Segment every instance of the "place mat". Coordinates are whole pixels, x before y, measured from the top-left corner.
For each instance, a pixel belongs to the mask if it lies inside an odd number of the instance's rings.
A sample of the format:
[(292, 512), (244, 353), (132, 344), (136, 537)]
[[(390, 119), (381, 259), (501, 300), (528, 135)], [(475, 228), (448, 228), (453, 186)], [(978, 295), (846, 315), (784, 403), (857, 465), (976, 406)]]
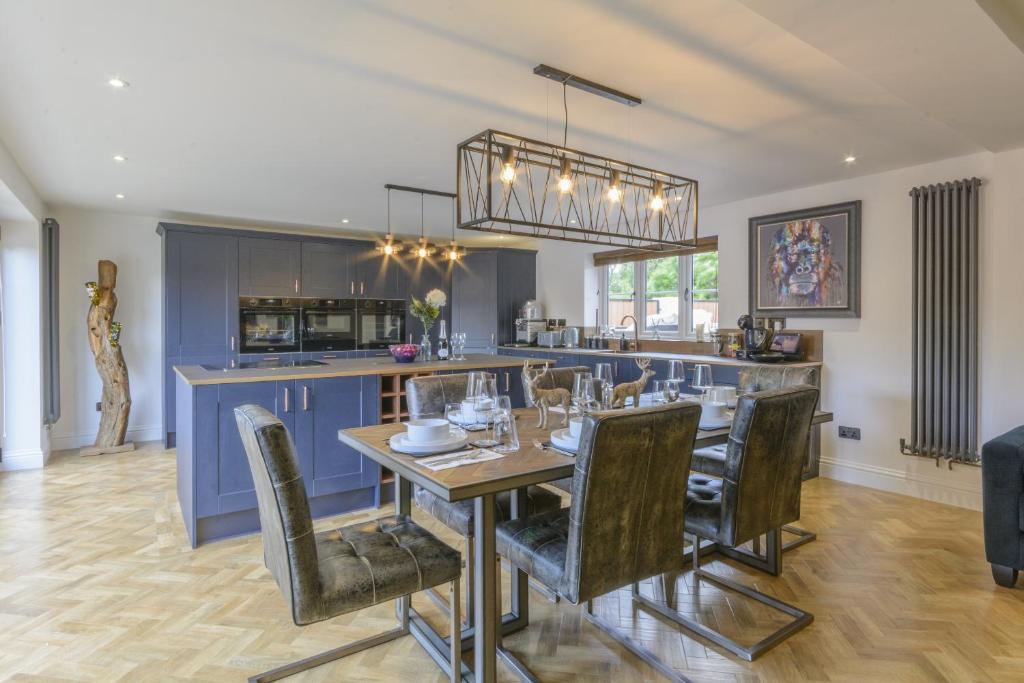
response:
[(487, 449), (470, 449), (442, 455), (419, 459), (415, 461), (417, 465), (421, 465), (432, 471), (439, 471), (466, 465), (479, 463), (504, 457), (503, 454)]

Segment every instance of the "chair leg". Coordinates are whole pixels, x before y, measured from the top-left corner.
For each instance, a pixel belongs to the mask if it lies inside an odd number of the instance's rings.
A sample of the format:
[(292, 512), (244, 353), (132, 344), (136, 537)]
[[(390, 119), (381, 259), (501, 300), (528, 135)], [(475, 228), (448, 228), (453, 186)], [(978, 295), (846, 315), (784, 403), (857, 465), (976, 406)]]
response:
[(718, 547), (717, 551), (724, 556), (775, 576), (780, 575), (782, 570), (782, 552), (781, 527), (770, 531), (765, 534), (765, 551), (763, 555), (757, 554), (745, 548), (730, 548)]
[(995, 582), (1000, 586), (1010, 588), (1014, 588), (1018, 578), (1018, 569), (996, 564), (991, 564), (992, 575)]
[(400, 623), (398, 627), (377, 635), (366, 638), (344, 646), (276, 668), (249, 678), (249, 683), (270, 683), (362, 651), (378, 645), (392, 641), (409, 633), (408, 622), (408, 606), (409, 596), (403, 596), (396, 601), (396, 610), (398, 614)]
[[(473, 626), (473, 611), (474, 605), (473, 588), (474, 571), (473, 567), (474, 555), (472, 537), (467, 537), (465, 541), (464, 556), (465, 560), (463, 573), (467, 580), (466, 601), (466, 610), (462, 617), (463, 624), (467, 629)], [(449, 608), (447, 600), (434, 588), (427, 589), (427, 594), (431, 599), (443, 612), (447, 613)]]
[[(593, 610), (593, 600), (588, 600), (585, 604), (583, 615), (589, 622), (612, 638), (642, 660), (657, 670), (669, 680), (678, 683), (692, 683), (691, 679), (687, 678), (671, 667), (640, 643), (611, 623), (598, 616)], [(638, 590), (634, 590), (634, 600), (638, 594)]]
[(799, 537), (795, 540), (787, 542), (782, 546), (782, 551), (786, 552), (800, 546), (815, 540), (817, 537), (816, 533), (791, 525), (783, 525), (782, 531)]
[(461, 621), (460, 612), (461, 608), (460, 599), (460, 585), (461, 577), (457, 577), (450, 583), (450, 595), (449, 604), (450, 614), (449, 618), (450, 626), (450, 656), (451, 660), (450, 683), (461, 683), (462, 653)]
[[(793, 617), (792, 621), (751, 646), (745, 646), (700, 623), (643, 596), (634, 596), (634, 600), (640, 605), (718, 645), (747, 661), (752, 661), (770, 649), (813, 622), (813, 615), (803, 610), (741, 584), (708, 572), (700, 568), (699, 547), (700, 539), (695, 537), (693, 543), (693, 568), (695, 585), (703, 579), (726, 589), (734, 591)], [(778, 529), (767, 537), (767, 554), (781, 559), (781, 544), (777, 542)]]

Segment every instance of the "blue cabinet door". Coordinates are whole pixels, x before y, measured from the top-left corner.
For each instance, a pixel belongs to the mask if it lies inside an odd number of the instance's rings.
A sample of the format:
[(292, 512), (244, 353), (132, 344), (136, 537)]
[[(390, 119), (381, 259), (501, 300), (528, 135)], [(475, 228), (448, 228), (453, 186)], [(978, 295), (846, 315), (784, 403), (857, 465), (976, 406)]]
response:
[(354, 295), (361, 298), (394, 299), (407, 299), (410, 280), (409, 269), (415, 267), (401, 258), (381, 254), (368, 245), (353, 248), (352, 257), (355, 267), (356, 281)]
[(293, 381), (278, 382), (258, 382), (200, 386), (196, 388), (195, 448), (197, 493), (196, 510), (198, 518), (257, 508), (257, 502), (250, 468), (234, 416), (234, 408), (246, 404), (260, 405), (278, 416), (294, 435), (295, 419), (295, 394)]
[(314, 497), (373, 486), (379, 482), (379, 466), (338, 440), (338, 429), (376, 424), (378, 420), (378, 376), (365, 376), (296, 380), (296, 418), (295, 440), (309, 496)]
[(469, 252), (455, 268), (452, 277), (452, 298), (453, 302), (452, 323), (453, 330), (465, 332), (467, 337), (466, 352), (479, 352), (488, 348), (493, 339), (497, 341), (498, 329), (497, 291), (498, 276), (497, 269), (498, 259), (495, 251)]
[(288, 239), (243, 238), (239, 240), (238, 255), (238, 282), (239, 292), (241, 296), (275, 297), (299, 296), (300, 290), (301, 268), (301, 241)]
[(238, 313), (238, 238), (223, 235), (173, 231), (168, 231), (165, 236), (165, 358), (178, 358), (226, 356), (237, 352), (239, 318)]
[(352, 246), (344, 243), (301, 242), (301, 280), (300, 287), (301, 295), (305, 297), (336, 298), (355, 296), (355, 277), (352, 259), (354, 250)]

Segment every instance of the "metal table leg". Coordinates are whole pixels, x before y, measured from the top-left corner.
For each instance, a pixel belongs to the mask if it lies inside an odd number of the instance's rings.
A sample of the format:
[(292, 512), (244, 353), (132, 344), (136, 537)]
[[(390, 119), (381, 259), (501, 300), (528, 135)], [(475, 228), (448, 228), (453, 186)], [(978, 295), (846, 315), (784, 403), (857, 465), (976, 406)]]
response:
[(496, 641), (497, 607), (495, 603), (497, 574), (496, 557), (495, 518), (495, 502), (493, 494), (487, 494), (474, 499), (475, 545), (475, 584), (473, 589), (475, 593), (474, 636), (474, 671), (476, 683), (494, 683), (496, 679)]

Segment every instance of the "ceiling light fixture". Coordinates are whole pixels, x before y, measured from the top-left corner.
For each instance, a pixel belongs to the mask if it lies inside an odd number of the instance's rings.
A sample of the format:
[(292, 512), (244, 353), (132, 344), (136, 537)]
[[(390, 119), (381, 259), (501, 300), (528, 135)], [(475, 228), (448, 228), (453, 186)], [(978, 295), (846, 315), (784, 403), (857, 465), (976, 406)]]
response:
[(844, 160), (846, 164), (852, 164), (856, 162), (857, 161), (857, 157), (851, 154), (852, 155), (847, 155)]
[(606, 195), (609, 202), (616, 203), (620, 202), (622, 200), (623, 194), (621, 187), (621, 173), (616, 170), (612, 170), (610, 174), (610, 178)]
[(124, 162), (126, 161), (126, 157), (122, 155), (118, 154), (113, 156), (113, 161), (118, 162)]
[(564, 194), (570, 192), (572, 189), (573, 185), (571, 173), (571, 166), (570, 162), (567, 158), (563, 157), (560, 162), (560, 175), (557, 186), (560, 192)]
[(515, 169), (515, 152), (513, 146), (506, 146), (502, 159), (502, 168), (500, 176), (501, 180), (506, 183), (512, 183), (515, 179), (516, 172)]
[[(386, 184), (389, 200), (391, 190), (419, 194), (421, 199), (421, 236), (416, 246), (411, 249), (412, 253), (420, 258), (425, 258), (437, 252), (437, 248), (430, 244), (425, 237), (424, 202), (425, 196), (438, 196), (452, 200), (453, 221), (452, 226), (452, 239), (448, 247), (444, 251), (444, 258), (450, 261), (457, 261), (465, 255), (465, 250), (459, 248), (455, 240), (455, 204), (456, 194), (448, 192), (390, 184)], [(390, 237), (390, 200), (388, 206), (388, 237)]]
[(349, 223), (349, 219), (345, 218), (340, 221), (344, 224), (348, 224)]
[(421, 204), (421, 236), (418, 242), (418, 247), (415, 251), (416, 255), (421, 259), (425, 258), (433, 254), (435, 251), (434, 247), (426, 240), (424, 232), (425, 228), (424, 213), (424, 195), (420, 194)]
[(386, 211), (387, 231), (384, 237), (383, 243), (376, 247), (376, 251), (386, 256), (390, 256), (399, 253), (403, 247), (400, 241), (395, 240), (391, 231), (390, 206), (391, 187), (386, 185)]
[(649, 204), (651, 210), (655, 212), (659, 212), (663, 210), (665, 206), (664, 193), (664, 183), (660, 180), (655, 182), (653, 192)]
[(129, 86), (129, 82), (117, 77), (115, 77), (108, 80), (108, 84), (113, 87), (119, 89), (125, 88)]
[(121, 193), (114, 194), (116, 199), (121, 200), (125, 199), (125, 195)]

